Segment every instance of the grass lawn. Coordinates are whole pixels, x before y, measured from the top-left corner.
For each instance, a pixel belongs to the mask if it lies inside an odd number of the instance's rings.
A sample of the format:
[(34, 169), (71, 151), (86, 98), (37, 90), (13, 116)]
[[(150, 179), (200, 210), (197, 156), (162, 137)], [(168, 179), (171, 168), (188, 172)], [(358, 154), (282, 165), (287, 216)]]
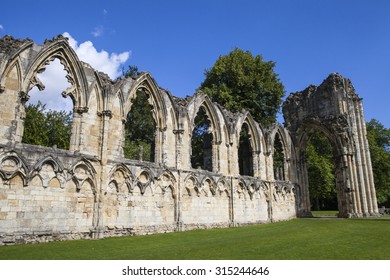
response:
[(315, 217), (321, 217), (328, 216), (337, 217), (338, 213), (338, 210), (321, 210), (319, 211), (311, 211), (312, 215)]
[(353, 260), (382, 259), (390, 260), (390, 217), (366, 219), (322, 219), (296, 219), (291, 221), (243, 227), (192, 231), (140, 236), (110, 238), (98, 240), (85, 240), (54, 242), (41, 244), (31, 244), (0, 247), (0, 259), (22, 259), (26, 260), (35, 259), (43, 260), (50, 259), (62, 260), (67, 259), (79, 260), (84, 259), (116, 260), (145, 259), (175, 259), (182, 260), (197, 259), (201, 260), (208, 259), (243, 259), (252, 260), (256, 259), (297, 260), (323, 260), (327, 259), (336, 260), (349, 259)]

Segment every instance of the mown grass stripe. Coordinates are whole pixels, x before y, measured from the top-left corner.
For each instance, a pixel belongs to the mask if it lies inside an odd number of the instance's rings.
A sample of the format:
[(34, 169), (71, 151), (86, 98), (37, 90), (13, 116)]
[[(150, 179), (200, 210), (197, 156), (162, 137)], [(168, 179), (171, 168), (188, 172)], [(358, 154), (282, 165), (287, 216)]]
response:
[(145, 236), (120, 237), (97, 240), (85, 240), (54, 242), (41, 244), (30, 244), (0, 247), (0, 259), (54, 259), (58, 260), (69, 259), (107, 259), (111, 260), (130, 259), (183, 259), (275, 259), (279, 260), (290, 259), (306, 260), (317, 259), (332, 259), (336, 260), (349, 259), (355, 260), (360, 259), (390, 259), (390, 217), (385, 217), (378, 219), (298, 219), (290, 221), (234, 228), (202, 230), (151, 235)]

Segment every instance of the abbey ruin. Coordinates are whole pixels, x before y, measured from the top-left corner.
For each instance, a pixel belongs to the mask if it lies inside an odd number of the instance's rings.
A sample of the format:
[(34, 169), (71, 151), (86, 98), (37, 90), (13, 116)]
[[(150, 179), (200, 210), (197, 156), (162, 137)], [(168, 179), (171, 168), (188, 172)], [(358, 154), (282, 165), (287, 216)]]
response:
[[(326, 135), (332, 145), (336, 168), (336, 182), (339, 217), (377, 216), (378, 211), (361, 98), (356, 93), (350, 81), (338, 74), (332, 74), (319, 86), (310, 86), (301, 92), (291, 94), (283, 105), (284, 127), (277, 123), (269, 127), (263, 127), (254, 120), (248, 112), (232, 113), (211, 101), (208, 96), (200, 92), (186, 98), (177, 98), (158, 86), (149, 73), (142, 73), (134, 78), (120, 78), (113, 81), (105, 74), (94, 70), (91, 66), (79, 60), (65, 37), (59, 36), (40, 45), (28, 39), (23, 40), (4, 35), (0, 40), (0, 245), (31, 242), (155, 233), (217, 227), (228, 227), (277, 221), (309, 216), (311, 210), (305, 153), (307, 142), (314, 131), (320, 131)], [(32, 87), (45, 88), (38, 76), (53, 59), (58, 59), (65, 68), (70, 86), (62, 95), (73, 100), (73, 126), (69, 150), (31, 145), (22, 142), (25, 117), (25, 105)], [(133, 99), (139, 90), (147, 93), (156, 127), (153, 162), (124, 158), (125, 127), (126, 117), (131, 108)], [(194, 168), (191, 164), (191, 140), (195, 116), (202, 109), (210, 121), (210, 141), (207, 154), (207, 168)], [(282, 145), (283, 165), (275, 169), (274, 156), (276, 138)], [(240, 142), (240, 132), (244, 129), (248, 131), (248, 141)]]

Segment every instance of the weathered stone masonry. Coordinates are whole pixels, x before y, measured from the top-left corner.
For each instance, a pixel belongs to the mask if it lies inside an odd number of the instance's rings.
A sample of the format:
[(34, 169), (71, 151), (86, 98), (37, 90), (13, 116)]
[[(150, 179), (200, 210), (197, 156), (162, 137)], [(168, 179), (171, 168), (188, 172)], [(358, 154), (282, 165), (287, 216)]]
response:
[[(339, 209), (342, 216), (347, 217), (376, 215), (378, 213), (361, 101), (348, 80), (334, 73), (319, 87), (311, 87), (300, 93), (292, 94), (285, 103), (283, 109), (286, 121), (285, 128), (278, 124), (265, 128), (255, 122), (249, 113), (244, 111), (233, 114), (212, 101), (201, 92), (184, 99), (175, 97), (159, 87), (149, 73), (143, 73), (135, 78), (121, 78), (113, 81), (79, 59), (64, 37), (60, 36), (39, 45), (28, 39), (19, 40), (6, 36), (0, 39), (0, 244), (7, 244), (81, 238), (98, 238), (109, 236), (165, 232), (214, 227), (223, 227), (286, 220), (310, 214), (310, 207), (304, 149), (311, 132), (315, 129), (321, 130), (328, 136), (335, 148)], [(25, 105), (32, 87), (45, 88), (37, 76), (53, 59), (59, 59), (67, 73), (67, 78), (71, 86), (62, 93), (71, 98), (74, 104), (72, 137), (69, 150), (28, 145), (21, 142), (24, 128)], [(135, 161), (123, 158), (124, 125), (134, 97), (139, 90), (147, 91), (156, 125), (155, 162)], [(211, 122), (212, 144), (212, 171), (191, 168), (191, 138), (195, 116), (202, 107)], [(253, 176), (240, 176), (238, 149), (241, 128), (245, 125), (249, 130)], [(274, 145), (276, 134), (282, 142), (284, 158), (283, 168), (274, 174), (273, 161)]]

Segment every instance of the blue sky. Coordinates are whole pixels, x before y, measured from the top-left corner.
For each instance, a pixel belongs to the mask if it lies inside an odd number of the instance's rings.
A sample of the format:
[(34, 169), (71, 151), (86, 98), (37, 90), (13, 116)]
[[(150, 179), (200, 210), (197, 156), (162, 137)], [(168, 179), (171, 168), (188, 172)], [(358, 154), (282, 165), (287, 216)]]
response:
[(285, 86), (287, 95), (291, 92), (301, 91), (311, 84), (318, 85), (332, 72), (337, 72), (351, 80), (357, 92), (363, 99), (366, 121), (375, 118), (390, 129), (390, 1), (384, 0), (362, 1), (356, 0), (296, 0), (256, 1), (166, 0), (126, 1), (122, 0), (68, 1), (53, 1), (1, 0), (0, 36), (9, 34), (17, 38), (30, 38), (41, 45), (45, 39), (67, 32), (76, 43), (80, 53), (83, 45), (85, 60), (91, 59), (102, 64), (106, 63), (106, 69), (112, 69), (112, 77), (118, 74), (122, 66), (137, 65), (141, 70), (150, 72), (160, 86), (176, 96), (192, 95), (204, 79), (204, 70), (211, 67), (219, 56), (227, 54), (236, 47), (262, 55), (264, 59), (277, 62), (275, 71)]

